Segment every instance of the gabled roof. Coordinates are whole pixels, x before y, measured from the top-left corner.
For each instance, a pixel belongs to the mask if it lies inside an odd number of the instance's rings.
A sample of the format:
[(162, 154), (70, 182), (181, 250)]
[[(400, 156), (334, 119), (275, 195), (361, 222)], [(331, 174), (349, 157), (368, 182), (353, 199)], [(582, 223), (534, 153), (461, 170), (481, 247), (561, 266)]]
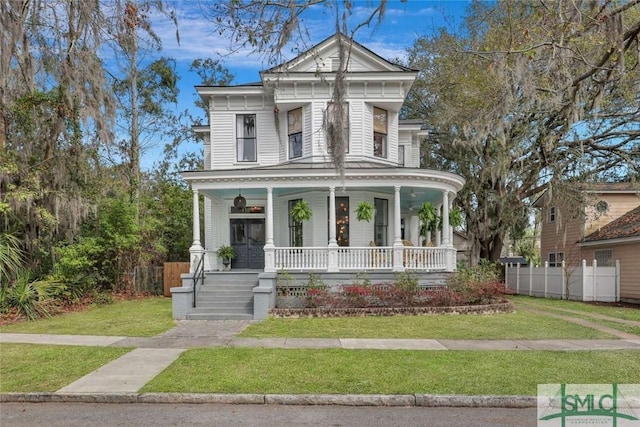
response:
[(592, 242), (616, 239), (640, 238), (640, 205), (634, 209), (590, 234), (584, 238), (583, 242)]
[[(351, 71), (372, 72), (417, 72), (417, 70), (410, 69), (401, 65), (390, 62), (347, 36), (340, 33), (336, 33), (296, 57), (284, 63), (263, 71), (261, 74), (270, 74), (286, 72), (291, 73), (301, 72), (310, 73), (315, 73), (318, 71), (331, 71), (329, 63), (332, 58), (337, 58), (338, 54), (338, 48), (340, 40), (350, 46), (348, 52)], [(323, 65), (330, 68), (323, 70)]]

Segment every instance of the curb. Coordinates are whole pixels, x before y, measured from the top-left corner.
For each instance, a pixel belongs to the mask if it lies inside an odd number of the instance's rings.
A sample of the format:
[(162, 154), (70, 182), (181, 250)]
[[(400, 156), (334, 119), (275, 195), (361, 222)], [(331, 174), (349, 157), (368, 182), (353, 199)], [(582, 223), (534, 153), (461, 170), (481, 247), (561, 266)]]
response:
[(62, 403), (135, 403), (158, 404), (231, 404), (290, 405), (328, 405), (351, 406), (406, 407), (463, 407), (486, 408), (527, 408), (536, 407), (538, 398), (529, 396), (503, 396), (487, 395), (481, 396), (412, 394), (404, 395), (360, 395), (330, 394), (215, 394), (193, 393), (146, 393), (142, 394), (132, 393), (80, 393), (76, 394), (56, 393), (0, 393), (0, 403), (43, 403), (47, 402)]

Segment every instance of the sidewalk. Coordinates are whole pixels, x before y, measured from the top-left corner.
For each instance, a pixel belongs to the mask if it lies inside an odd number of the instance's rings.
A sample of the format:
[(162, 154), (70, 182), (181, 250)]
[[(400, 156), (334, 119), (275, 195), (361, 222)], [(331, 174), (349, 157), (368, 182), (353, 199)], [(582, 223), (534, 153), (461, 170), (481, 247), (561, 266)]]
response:
[[(244, 338), (236, 336), (252, 321), (179, 321), (176, 327), (158, 336), (146, 338), (107, 336), (0, 333), (0, 343), (17, 343), (94, 346), (133, 347), (132, 351), (53, 393), (11, 393), (0, 395), (0, 401), (84, 401), (99, 402), (128, 401), (139, 402), (142, 397), (135, 393), (172, 363), (188, 348), (203, 347), (241, 347), (264, 348), (322, 348), (439, 351), (463, 350), (488, 351), (494, 350), (505, 351), (515, 350), (528, 351), (550, 350), (555, 351), (574, 351), (640, 349), (640, 337), (632, 335), (619, 339), (574, 340), (570, 339), (544, 340), (480, 340), (420, 339), (288, 338)], [(192, 395), (168, 395), (143, 398), (161, 402), (170, 402), (174, 403), (199, 401), (233, 403), (247, 403), (247, 396), (241, 395), (196, 396)], [(311, 400), (317, 403), (331, 401), (335, 404), (349, 404), (353, 396), (331, 399), (324, 395), (319, 395)], [(287, 396), (283, 401), (309, 403), (309, 396)], [(374, 399), (370, 396), (356, 401), (369, 402), (387, 402), (379, 396)], [(531, 404), (530, 397), (522, 401), (512, 399), (507, 401), (514, 405)], [(488, 405), (496, 401), (494, 396), (476, 397)], [(255, 395), (249, 401), (267, 402), (271, 400), (262, 395)]]

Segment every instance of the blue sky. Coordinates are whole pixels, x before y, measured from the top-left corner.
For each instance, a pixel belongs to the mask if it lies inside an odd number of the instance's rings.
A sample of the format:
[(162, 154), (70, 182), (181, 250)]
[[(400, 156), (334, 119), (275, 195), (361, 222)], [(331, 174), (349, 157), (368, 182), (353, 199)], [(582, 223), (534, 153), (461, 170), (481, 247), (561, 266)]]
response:
[[(211, 23), (204, 19), (201, 8), (205, 1), (187, 0), (169, 1), (170, 6), (174, 7), (178, 17), (178, 28), (180, 35), (180, 45), (175, 38), (176, 28), (168, 19), (158, 18), (154, 21), (154, 30), (162, 37), (163, 50), (162, 55), (174, 58), (177, 62), (180, 92), (179, 104), (175, 110), (191, 109), (192, 113), (199, 113), (193, 103), (196, 98), (194, 86), (200, 83), (196, 75), (188, 71), (188, 66), (194, 58), (220, 59), (235, 77), (234, 84), (239, 84), (259, 81), (259, 71), (267, 67), (260, 55), (252, 54), (247, 50), (240, 51), (230, 55), (228, 40), (216, 33)], [(432, 33), (443, 26), (452, 29), (458, 25), (469, 2), (460, 0), (439, 1), (411, 0), (404, 2), (397, 0), (389, 0), (384, 18), (381, 24), (367, 28), (361, 28), (356, 35), (355, 40), (383, 57), (391, 60), (404, 57), (406, 51), (419, 36)], [(333, 34), (335, 27), (332, 11), (327, 11), (326, 6), (316, 6), (302, 17), (311, 37), (311, 44), (318, 43)], [(349, 20), (353, 22), (362, 22), (371, 12), (376, 0), (353, 0), (353, 13)], [(149, 168), (163, 148), (157, 145), (143, 154), (142, 164), (143, 168)], [(197, 149), (197, 147), (185, 147), (185, 149)]]

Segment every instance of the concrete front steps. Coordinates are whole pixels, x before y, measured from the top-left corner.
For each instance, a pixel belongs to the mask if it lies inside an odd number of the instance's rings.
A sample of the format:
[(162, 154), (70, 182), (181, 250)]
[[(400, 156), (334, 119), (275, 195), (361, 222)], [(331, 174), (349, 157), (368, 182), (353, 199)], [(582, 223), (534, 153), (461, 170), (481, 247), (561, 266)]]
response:
[(253, 308), (253, 288), (258, 285), (258, 272), (246, 272), (230, 271), (228, 272), (218, 272), (205, 274), (204, 284), (198, 290), (196, 296), (196, 306), (187, 316), (187, 320), (250, 320), (254, 319)]

